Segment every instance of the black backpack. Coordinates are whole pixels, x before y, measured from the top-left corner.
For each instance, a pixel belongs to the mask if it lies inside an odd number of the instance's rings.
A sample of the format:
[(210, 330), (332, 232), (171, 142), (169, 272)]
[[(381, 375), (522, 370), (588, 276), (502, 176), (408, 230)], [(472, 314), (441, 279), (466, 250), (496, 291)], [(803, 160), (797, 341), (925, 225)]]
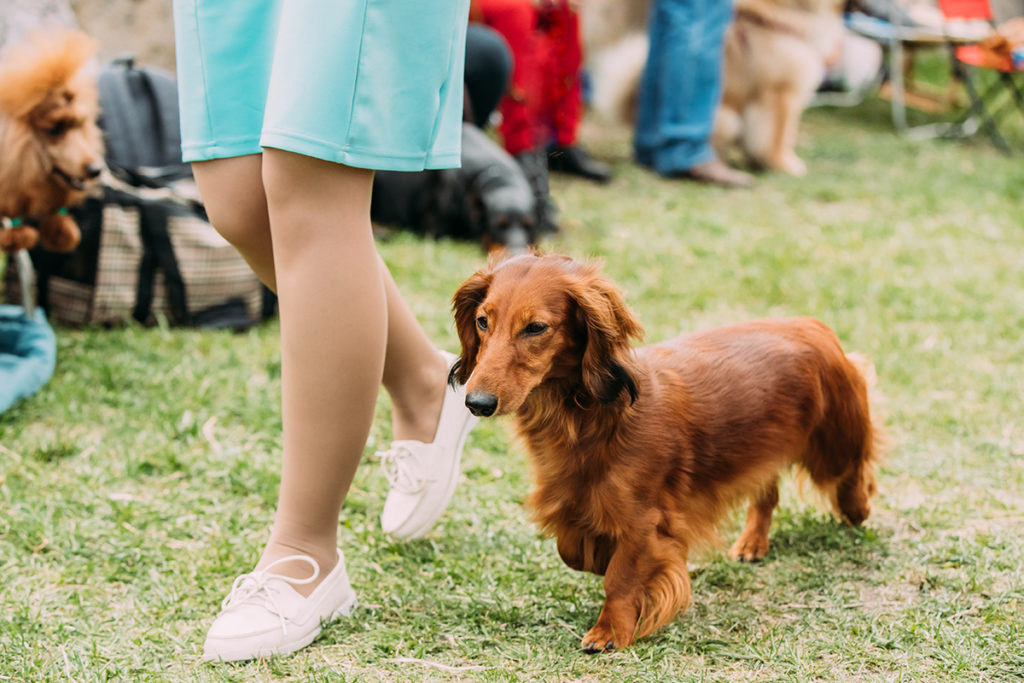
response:
[(135, 185), (157, 186), (192, 176), (190, 166), (182, 161), (176, 77), (169, 72), (153, 67), (138, 67), (130, 56), (113, 60), (101, 73), (98, 80), (101, 109), (100, 126), (104, 132), (107, 165), (121, 178)]

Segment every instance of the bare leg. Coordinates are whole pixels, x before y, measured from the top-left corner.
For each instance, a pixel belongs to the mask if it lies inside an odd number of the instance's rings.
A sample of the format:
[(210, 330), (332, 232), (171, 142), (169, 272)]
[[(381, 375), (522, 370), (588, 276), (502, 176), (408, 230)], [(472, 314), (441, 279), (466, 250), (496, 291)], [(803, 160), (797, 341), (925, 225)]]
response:
[(447, 377), (447, 365), (425, 333), (406, 303), (382, 260), (380, 264), (386, 293), (388, 317), (388, 334), (383, 379), (383, 384), (392, 401), (393, 435), (395, 439), (411, 439), (429, 443), (433, 441), (444, 397)]
[[(388, 312), (388, 338), (383, 383), (393, 402), (393, 434), (396, 439), (413, 439), (426, 442), (432, 441), (443, 399), (447, 367), (406, 304), (385, 265), (381, 261)], [(193, 170), (212, 223), (221, 234), (238, 249), (260, 279), (272, 290), (276, 291), (276, 276), (269, 218), (262, 179), (262, 155), (254, 155), (194, 163)]]
[(220, 234), (237, 249), (263, 283), (270, 289), (276, 292), (276, 280), (269, 218), (262, 180), (262, 155), (250, 155), (192, 163), (193, 172), (211, 222)]
[[(360, 460), (372, 420), (376, 395), (382, 377), (387, 333), (387, 316), (384, 286), (368, 217), (373, 173), (269, 148), (263, 156), (263, 177), (270, 220), (275, 274), (280, 306), (282, 378), (283, 464), (277, 511), (271, 537), (257, 568), (296, 552), (314, 558), (326, 575), (336, 563), (338, 514)], [(308, 573), (307, 565), (281, 568), (280, 573)]]
[[(369, 224), (369, 201), (373, 174), (270, 149), (264, 156), (249, 156), (194, 164), (195, 174), (213, 224), (238, 249), (264, 283), (278, 292), (281, 304), (283, 387), (284, 456), (278, 509), (271, 537), (257, 567), (289, 554), (309, 555), (319, 562), (324, 577), (336, 562), (335, 546), (338, 513), (359, 462), (371, 422), (377, 388), (382, 380), (392, 399), (395, 438), (432, 441), (444, 395), (446, 366), (414, 317), (375, 250)], [(275, 567), (277, 573), (307, 576), (309, 569), (305, 563)], [(314, 582), (298, 589), (307, 595), (316, 586)]]

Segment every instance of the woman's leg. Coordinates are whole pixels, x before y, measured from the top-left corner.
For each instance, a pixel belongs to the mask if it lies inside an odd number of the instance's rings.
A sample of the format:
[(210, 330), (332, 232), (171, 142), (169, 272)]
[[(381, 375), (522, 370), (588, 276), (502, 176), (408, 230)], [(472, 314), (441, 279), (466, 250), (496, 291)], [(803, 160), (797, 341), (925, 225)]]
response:
[[(388, 318), (388, 338), (383, 379), (383, 384), (393, 402), (392, 420), (394, 439), (411, 439), (430, 442), (437, 426), (444, 390), (446, 368), (444, 362), (403, 299), (384, 263), (380, 261), (386, 293)], [(262, 178), (262, 155), (254, 155), (194, 163), (193, 171), (211, 221), (216, 229), (238, 249), (260, 279), (271, 289), (276, 291), (276, 278), (269, 218)]]
[(209, 219), (217, 231), (240, 252), (255, 273), (266, 286), (276, 292), (276, 283), (269, 218), (262, 180), (262, 155), (248, 155), (193, 163), (192, 167)]
[[(280, 307), (282, 379), (283, 461), (278, 507), (270, 539), (257, 566), (261, 568), (287, 555), (298, 554), (313, 557), (326, 575), (336, 563), (338, 514), (363, 453), (383, 372), (387, 334), (386, 293), (369, 221), (373, 171), (351, 168), (284, 151), (267, 148), (263, 160), (263, 178), (270, 221), (276, 282)], [(308, 565), (295, 565), (294, 572), (308, 574)], [(281, 567), (277, 572), (290, 573), (289, 568)]]

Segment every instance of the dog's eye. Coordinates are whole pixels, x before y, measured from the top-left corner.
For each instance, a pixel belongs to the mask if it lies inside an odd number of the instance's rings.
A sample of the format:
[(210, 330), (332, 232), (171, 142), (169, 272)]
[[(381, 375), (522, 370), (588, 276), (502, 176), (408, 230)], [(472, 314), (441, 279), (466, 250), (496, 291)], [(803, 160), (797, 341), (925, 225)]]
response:
[(525, 327), (522, 334), (529, 336), (536, 336), (548, 329), (548, 325), (540, 322), (532, 322)]
[(476, 324), (478, 328), (482, 331), (486, 331), (488, 328), (488, 321), (485, 316), (481, 316), (476, 319)]

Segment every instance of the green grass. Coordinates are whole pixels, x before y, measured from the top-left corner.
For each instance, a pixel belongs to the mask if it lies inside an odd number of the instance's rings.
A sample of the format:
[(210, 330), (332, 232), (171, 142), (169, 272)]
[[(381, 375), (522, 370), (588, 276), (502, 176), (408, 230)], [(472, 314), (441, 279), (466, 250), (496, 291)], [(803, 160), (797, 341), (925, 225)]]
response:
[[(0, 680), (249, 681), (289, 680), (672, 681), (1007, 681), (1024, 679), (1024, 425), (1019, 401), (1024, 379), (1024, 166), (981, 141), (909, 143), (893, 135), (884, 103), (872, 101), (854, 109), (809, 111), (799, 145), (812, 173), (804, 179), (767, 175), (750, 191), (727, 191), (658, 178), (630, 165), (628, 130), (604, 131), (594, 149), (615, 162), (618, 178), (607, 188), (560, 178), (553, 181), (564, 229), (547, 247), (574, 255), (602, 257), (654, 342), (693, 329), (765, 315), (814, 315), (834, 326), (847, 346), (871, 356), (877, 368), (891, 442), (872, 516), (861, 531), (839, 525), (785, 483), (768, 558), (756, 566), (734, 564), (715, 551), (693, 567), (693, 606), (667, 627), (626, 651), (587, 657), (577, 647), (602, 605), (601, 581), (562, 566), (551, 540), (540, 537), (521, 505), (529, 483), (523, 448), (510, 440), (508, 422), (485, 422), (470, 436), (459, 488), (446, 515), (426, 540), (398, 545), (380, 533), (378, 519), (387, 486), (371, 454), (389, 440), (388, 402), (382, 395), (370, 444), (341, 519), (341, 536), (362, 607), (297, 656), (241, 665), (206, 665), (199, 660), (204, 633), (234, 575), (249, 570), (266, 535), (277, 491), (280, 426), (278, 328), (274, 322), (241, 335), (178, 329), (60, 330), (58, 372), (42, 391), (0, 417)], [(485, 259), (475, 245), (427, 241), (401, 233), (378, 246), (428, 333), (443, 347), (457, 347), (447, 303), (453, 291)]]

